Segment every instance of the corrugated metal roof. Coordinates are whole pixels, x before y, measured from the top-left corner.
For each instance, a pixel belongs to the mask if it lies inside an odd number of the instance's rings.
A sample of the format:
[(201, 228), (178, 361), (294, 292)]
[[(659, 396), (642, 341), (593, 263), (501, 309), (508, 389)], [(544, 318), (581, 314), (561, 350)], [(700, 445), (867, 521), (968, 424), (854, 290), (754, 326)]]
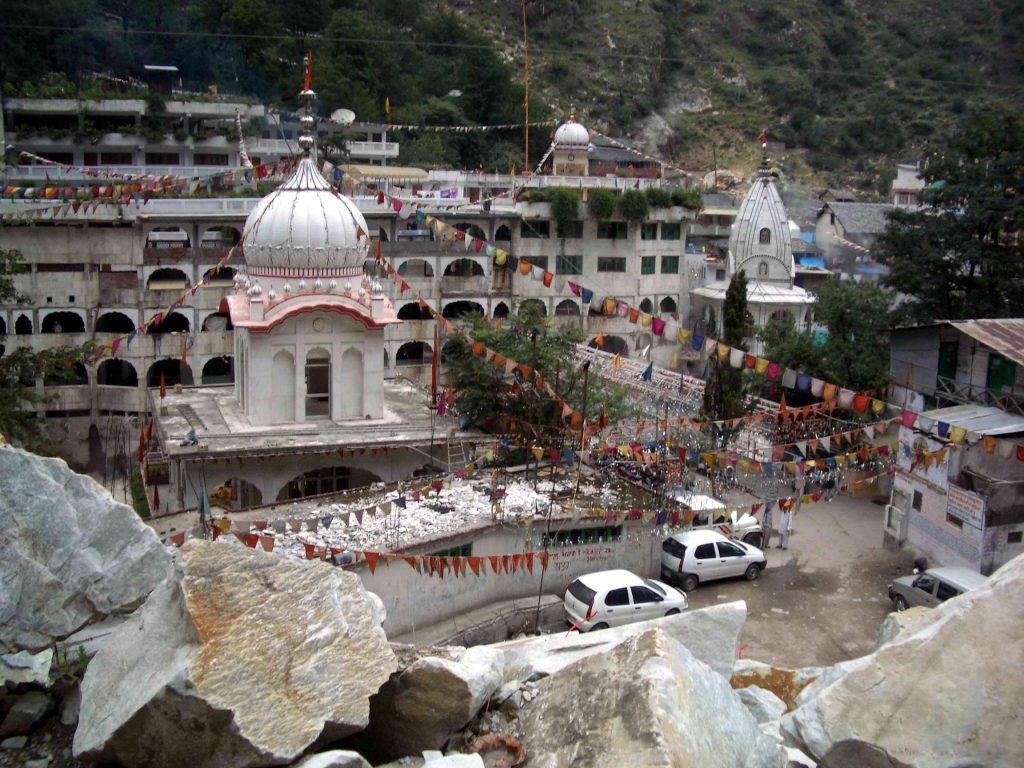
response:
[(995, 407), (971, 404), (965, 404), (928, 411), (920, 415), (955, 426), (959, 426), (982, 435), (1006, 435), (1024, 432), (1024, 417), (1014, 415)]
[(1024, 319), (980, 319), (974, 320), (949, 322), (951, 326), (968, 335), (1007, 358), (1019, 364), (1024, 365)]

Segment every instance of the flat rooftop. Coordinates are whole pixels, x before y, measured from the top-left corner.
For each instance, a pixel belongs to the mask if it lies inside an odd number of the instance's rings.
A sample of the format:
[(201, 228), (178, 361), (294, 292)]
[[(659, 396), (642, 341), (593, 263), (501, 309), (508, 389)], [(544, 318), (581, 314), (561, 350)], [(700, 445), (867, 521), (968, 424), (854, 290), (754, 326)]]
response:
[[(235, 396), (234, 385), (183, 387), (180, 393), (170, 388), (162, 401), (156, 388), (149, 391), (152, 412), (156, 415), (156, 430), (162, 450), (171, 458), (196, 457), (254, 456), (358, 448), (421, 446), (430, 444), (432, 433), (435, 441), (443, 442), (451, 430), (457, 430), (457, 422), (452, 416), (434, 417), (432, 426), (429, 394), (405, 379), (384, 382), (384, 410), (382, 418), (335, 421), (324, 419), (301, 423), (252, 425), (241, 410)], [(200, 446), (179, 446), (189, 429), (195, 429)], [(474, 431), (460, 433), (466, 439), (490, 442), (495, 438)]]

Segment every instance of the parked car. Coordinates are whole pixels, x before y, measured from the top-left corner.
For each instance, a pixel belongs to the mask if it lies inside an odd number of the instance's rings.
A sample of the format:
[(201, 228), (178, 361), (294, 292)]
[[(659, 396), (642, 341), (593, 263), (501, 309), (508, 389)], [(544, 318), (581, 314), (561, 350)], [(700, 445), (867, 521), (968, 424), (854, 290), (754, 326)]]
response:
[(972, 590), (986, 583), (988, 578), (964, 567), (939, 567), (926, 570), (921, 573), (896, 579), (888, 588), (889, 597), (898, 612), (913, 606), (923, 606), (934, 607), (951, 598)]
[(749, 580), (756, 580), (767, 565), (766, 555), (753, 545), (730, 539), (716, 531), (704, 529), (687, 531), (674, 535), (663, 542), (661, 560), (661, 576), (664, 581), (679, 586), (686, 592), (695, 590), (700, 583), (728, 577), (742, 576)]
[(597, 572), (579, 577), (570, 584), (564, 596), (565, 621), (582, 632), (602, 629), (679, 613), (687, 608), (687, 599), (683, 592), (659, 581), (643, 578), (629, 571), (620, 569)]

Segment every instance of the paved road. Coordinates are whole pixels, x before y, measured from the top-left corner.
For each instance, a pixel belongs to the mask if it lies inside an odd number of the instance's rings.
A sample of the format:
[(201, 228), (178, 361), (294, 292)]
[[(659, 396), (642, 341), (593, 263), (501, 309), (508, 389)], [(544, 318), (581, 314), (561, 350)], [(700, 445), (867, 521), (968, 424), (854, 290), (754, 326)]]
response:
[(797, 514), (788, 550), (775, 549), (776, 535), (768, 552), (768, 567), (757, 581), (732, 580), (709, 583), (690, 594), (690, 609), (738, 599), (747, 600), (748, 619), (741, 637), (745, 657), (788, 667), (827, 665), (870, 652), (879, 627), (891, 607), (885, 587), (894, 578), (911, 572), (915, 555), (909, 548), (895, 553), (882, 548), (882, 506), (865, 499), (841, 497), (830, 502), (806, 506)]

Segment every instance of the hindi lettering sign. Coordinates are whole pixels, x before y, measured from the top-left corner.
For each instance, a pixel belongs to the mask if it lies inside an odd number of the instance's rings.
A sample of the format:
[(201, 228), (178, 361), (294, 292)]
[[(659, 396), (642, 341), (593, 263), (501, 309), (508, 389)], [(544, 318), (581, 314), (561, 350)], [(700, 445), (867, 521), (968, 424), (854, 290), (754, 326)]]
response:
[(984, 529), (984, 499), (978, 495), (950, 483), (947, 492), (947, 513), (980, 530)]

